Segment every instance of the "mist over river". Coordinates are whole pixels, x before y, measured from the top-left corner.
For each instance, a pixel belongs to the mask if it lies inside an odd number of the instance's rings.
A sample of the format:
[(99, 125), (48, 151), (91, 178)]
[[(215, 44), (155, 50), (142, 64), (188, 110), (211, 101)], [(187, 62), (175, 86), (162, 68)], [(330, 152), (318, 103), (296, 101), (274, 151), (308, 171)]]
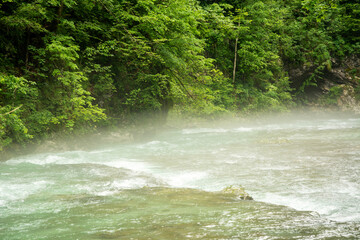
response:
[[(189, 125), (185, 127), (170, 127), (144, 140), (125, 142), (114, 141), (105, 145), (100, 142), (97, 147), (90, 150), (43, 153), (17, 157), (0, 163), (0, 239), (360, 239), (360, 115), (338, 113), (332, 114), (285, 115), (247, 120), (237, 120)], [(256, 201), (241, 200), (238, 196), (225, 193), (221, 190), (230, 186), (242, 186)]]

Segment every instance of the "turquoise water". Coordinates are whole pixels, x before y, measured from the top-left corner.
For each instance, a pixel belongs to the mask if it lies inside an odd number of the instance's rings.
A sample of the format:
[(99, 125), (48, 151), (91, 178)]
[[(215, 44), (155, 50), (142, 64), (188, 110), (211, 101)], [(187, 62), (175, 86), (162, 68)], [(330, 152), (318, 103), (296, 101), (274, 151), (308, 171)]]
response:
[[(35, 154), (19, 157), (0, 163), (0, 239), (360, 239), (360, 117), (348, 115), (285, 117), (201, 124), (162, 131), (147, 140), (122, 143), (115, 141), (104, 146), (99, 142), (98, 147), (90, 150)], [(224, 193), (222, 189), (232, 185), (241, 185), (257, 201), (243, 201), (236, 195)]]

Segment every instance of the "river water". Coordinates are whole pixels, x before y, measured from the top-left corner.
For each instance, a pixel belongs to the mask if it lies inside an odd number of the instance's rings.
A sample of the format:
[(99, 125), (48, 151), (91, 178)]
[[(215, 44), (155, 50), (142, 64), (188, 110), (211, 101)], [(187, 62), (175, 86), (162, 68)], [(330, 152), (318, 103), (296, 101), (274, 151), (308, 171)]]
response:
[[(340, 114), (324, 115), (284, 116), (243, 121), (234, 120), (219, 123), (195, 124), (185, 127), (170, 128), (157, 134), (146, 140), (123, 143), (115, 141), (87, 150), (36, 154), (18, 157), (0, 163), (0, 239), (360, 239), (360, 116)], [(256, 201), (242, 200), (237, 194), (228, 194), (221, 189), (231, 186), (235, 189), (242, 186)]]

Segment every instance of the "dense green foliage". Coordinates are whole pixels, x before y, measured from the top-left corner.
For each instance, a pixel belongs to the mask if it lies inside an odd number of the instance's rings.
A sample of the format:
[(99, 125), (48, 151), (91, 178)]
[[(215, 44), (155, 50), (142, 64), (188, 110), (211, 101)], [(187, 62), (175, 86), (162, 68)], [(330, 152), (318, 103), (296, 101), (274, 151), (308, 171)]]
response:
[[(275, 110), (284, 110), (293, 104), (293, 93), (303, 91), (306, 86), (316, 84), (316, 79), (324, 69), (331, 68), (331, 59), (359, 53), (360, 13), (360, 4), (344, 0), (331, 1), (327, 0), (291, 0), (281, 1), (273, 0), (253, 1), (222, 0), (218, 1), (173, 0), (4, 0), (0, 4), (0, 150), (12, 143), (21, 144), (33, 139), (40, 139), (56, 132), (86, 131), (90, 128), (121, 120), (134, 113), (146, 113), (158, 116), (159, 123), (164, 121), (170, 108), (179, 113), (212, 116), (226, 111)], [(289, 80), (288, 69), (293, 66), (311, 66), (315, 69), (311, 77), (295, 87)]]

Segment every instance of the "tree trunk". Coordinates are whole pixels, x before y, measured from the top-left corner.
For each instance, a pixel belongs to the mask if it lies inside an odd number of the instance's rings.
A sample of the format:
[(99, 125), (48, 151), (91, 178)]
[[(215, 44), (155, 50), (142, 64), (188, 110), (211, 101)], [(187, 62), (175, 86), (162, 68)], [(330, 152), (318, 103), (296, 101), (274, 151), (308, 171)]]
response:
[[(235, 45), (234, 56), (233, 71), (233, 81), (234, 97), (236, 101), (236, 87), (235, 83), (236, 73), (237, 55), (237, 51), (238, 39), (238, 35), (236, 38)], [(240, 22), (239, 20), (238, 27), (239, 28), (240, 26)]]

